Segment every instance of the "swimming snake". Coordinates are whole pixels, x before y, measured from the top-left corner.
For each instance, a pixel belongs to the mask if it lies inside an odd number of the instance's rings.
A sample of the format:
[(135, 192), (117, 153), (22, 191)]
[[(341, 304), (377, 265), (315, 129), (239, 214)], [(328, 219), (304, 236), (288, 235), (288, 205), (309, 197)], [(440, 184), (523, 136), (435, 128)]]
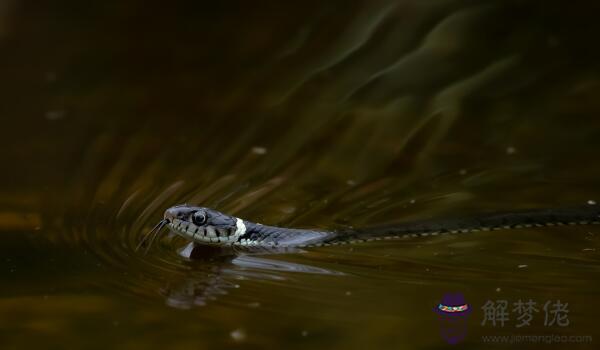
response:
[(373, 228), (333, 231), (284, 228), (259, 224), (219, 212), (208, 208), (185, 205), (177, 205), (166, 210), (162, 219), (140, 242), (137, 249), (147, 243), (148, 250), (165, 225), (173, 232), (191, 241), (197, 246), (220, 247), (273, 248), (298, 248), (340, 245), (385, 240), (393, 240), (471, 232), (551, 226), (600, 224), (600, 207), (590, 200), (587, 205), (574, 207), (547, 209), (536, 209), (499, 213), (491, 213), (476, 215), (472, 217), (455, 219), (432, 219)]

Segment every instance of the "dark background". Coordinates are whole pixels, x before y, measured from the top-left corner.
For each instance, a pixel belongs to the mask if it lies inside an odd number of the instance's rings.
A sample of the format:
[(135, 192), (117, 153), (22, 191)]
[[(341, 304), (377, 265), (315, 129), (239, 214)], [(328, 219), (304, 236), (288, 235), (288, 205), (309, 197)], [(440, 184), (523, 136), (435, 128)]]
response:
[[(599, 5), (591, 1), (279, 1), (97, 2), (63, 1), (3, 1), (0, 5), (0, 157), (3, 165), (0, 174), (0, 297), (0, 339), (13, 347), (65, 345), (96, 346), (196, 348), (200, 346), (299, 347), (309, 346), (422, 348), (443, 346), (430, 308), (445, 291), (461, 291), (474, 305), (492, 298), (564, 299), (570, 302), (573, 327), (565, 329), (532, 328), (529, 333), (593, 334), (598, 304), (597, 228), (582, 228), (519, 231), (340, 249), (328, 249), (277, 258), (284, 271), (295, 263), (343, 273), (347, 276), (271, 270), (266, 263), (187, 262), (175, 253), (182, 241), (163, 241), (146, 257), (132, 250), (142, 233), (157, 222), (165, 208), (184, 202), (206, 206), (267, 224), (328, 229), (387, 224), (414, 219), (469, 215), (476, 212), (571, 205), (600, 200), (600, 164), (596, 161), (600, 147)], [(472, 319), (470, 346), (481, 345), (476, 335), (502, 331), (481, 329), (478, 315)], [(186, 296), (175, 304), (191, 308), (187, 313), (170, 307), (172, 295)], [(214, 284), (227, 293), (214, 293)]]

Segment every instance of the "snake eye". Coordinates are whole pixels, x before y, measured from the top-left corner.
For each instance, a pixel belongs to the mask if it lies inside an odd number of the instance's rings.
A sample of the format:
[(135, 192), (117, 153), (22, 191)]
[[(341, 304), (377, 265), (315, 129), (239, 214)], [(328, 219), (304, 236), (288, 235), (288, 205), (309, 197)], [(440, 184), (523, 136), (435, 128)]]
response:
[(205, 212), (200, 210), (201, 211), (196, 211), (192, 216), (192, 221), (194, 224), (199, 226), (205, 224), (207, 219)]

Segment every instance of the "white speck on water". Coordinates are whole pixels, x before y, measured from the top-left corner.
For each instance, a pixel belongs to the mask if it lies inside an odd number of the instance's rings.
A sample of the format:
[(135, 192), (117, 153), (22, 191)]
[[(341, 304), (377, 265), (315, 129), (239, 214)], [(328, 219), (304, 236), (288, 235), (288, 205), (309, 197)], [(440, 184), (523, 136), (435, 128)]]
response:
[(285, 206), (281, 208), (281, 211), (286, 214), (291, 214), (295, 212), (296, 211), (296, 207), (292, 206)]
[(258, 308), (262, 305), (258, 302), (253, 302), (246, 304), (249, 306), (247, 307), (254, 308)]
[(240, 285), (239, 284), (235, 284), (233, 287), (237, 289), (238, 288), (240, 288)]
[(589, 205), (595, 205), (598, 203), (594, 200), (588, 200), (587, 203)]
[(529, 266), (525, 264), (522, 264), (518, 265), (518, 267), (519, 269), (528, 267)]
[(346, 181), (346, 184), (350, 186), (354, 186), (356, 185), (356, 181), (350, 179)]
[(594, 248), (586, 248), (582, 249), (582, 251), (596, 251), (596, 249)]
[(416, 200), (414, 199), (412, 199), (408, 202), (411, 204), (415, 204), (416, 202)]
[(499, 287), (498, 287), (494, 290), (497, 292), (501, 292), (501, 288)]
[(246, 338), (246, 333), (243, 329), (239, 328), (230, 332), (230, 336), (233, 340), (237, 342), (241, 342), (245, 340)]
[(511, 155), (516, 153), (517, 151), (516, 147), (510, 146), (506, 148), (506, 154)]
[(351, 296), (352, 294), (352, 292), (350, 291), (346, 291), (345, 294), (347, 296)]
[(54, 110), (50, 111), (47, 111), (45, 114), (45, 118), (50, 121), (54, 121), (59, 120), (64, 118), (66, 114), (64, 110)]
[(267, 149), (264, 147), (256, 146), (252, 148), (252, 153), (259, 155), (263, 155), (267, 153)]
[(459, 172), (459, 174), (463, 176), (467, 174), (467, 170), (465, 169), (460, 169)]
[(302, 337), (307, 337), (309, 333), (307, 332), (309, 331), (303, 330), (301, 333)]

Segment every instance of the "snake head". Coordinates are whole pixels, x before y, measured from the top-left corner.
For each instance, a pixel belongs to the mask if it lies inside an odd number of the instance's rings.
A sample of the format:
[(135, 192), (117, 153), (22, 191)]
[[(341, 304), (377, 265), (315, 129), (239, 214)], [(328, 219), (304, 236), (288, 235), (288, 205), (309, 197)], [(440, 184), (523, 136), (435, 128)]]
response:
[(179, 205), (167, 209), (164, 214), (164, 218), (168, 223), (168, 227), (176, 234), (200, 244), (219, 245), (225, 245), (238, 241), (238, 238), (244, 234), (246, 229), (243, 220), (232, 216), (227, 215), (215, 210), (207, 208), (184, 205)]

